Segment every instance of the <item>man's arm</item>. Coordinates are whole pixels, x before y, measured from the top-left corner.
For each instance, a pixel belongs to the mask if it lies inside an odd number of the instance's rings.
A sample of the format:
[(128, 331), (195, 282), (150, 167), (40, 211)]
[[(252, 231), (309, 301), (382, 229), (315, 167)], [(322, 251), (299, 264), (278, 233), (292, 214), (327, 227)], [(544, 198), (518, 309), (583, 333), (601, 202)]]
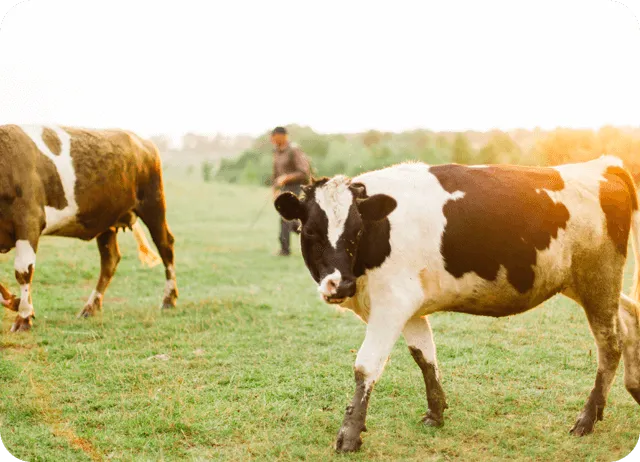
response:
[(275, 156), (273, 156), (272, 163), (272, 168), (271, 183), (272, 187), (276, 187), (277, 174), (276, 165), (276, 161)]

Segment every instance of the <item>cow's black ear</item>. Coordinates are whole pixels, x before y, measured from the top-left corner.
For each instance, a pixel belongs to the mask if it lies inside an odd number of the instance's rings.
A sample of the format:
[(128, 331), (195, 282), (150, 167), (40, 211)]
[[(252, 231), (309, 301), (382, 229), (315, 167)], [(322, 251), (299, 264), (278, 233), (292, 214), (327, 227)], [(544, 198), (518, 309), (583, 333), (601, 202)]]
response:
[(290, 192), (284, 192), (277, 197), (274, 204), (277, 211), (285, 220), (293, 220), (298, 219), (303, 221), (306, 217), (306, 209), (297, 196)]
[(397, 203), (395, 199), (384, 194), (377, 194), (365, 199), (357, 200), (357, 206), (362, 219), (366, 221), (378, 221), (383, 219), (389, 215), (396, 207)]

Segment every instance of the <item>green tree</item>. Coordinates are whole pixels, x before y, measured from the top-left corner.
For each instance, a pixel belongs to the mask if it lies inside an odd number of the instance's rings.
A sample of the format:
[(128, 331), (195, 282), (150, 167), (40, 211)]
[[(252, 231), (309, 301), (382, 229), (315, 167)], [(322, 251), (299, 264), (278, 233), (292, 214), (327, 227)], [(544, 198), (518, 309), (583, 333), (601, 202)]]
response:
[(452, 150), (452, 161), (456, 163), (463, 164), (471, 164), (473, 161), (473, 151), (469, 142), (465, 135), (461, 133), (458, 133), (455, 138), (453, 143)]
[(509, 135), (501, 131), (495, 131), (492, 136), (484, 147), (479, 151), (477, 161), (481, 164), (496, 164), (500, 163), (505, 164), (517, 164), (522, 162), (522, 152), (520, 148), (512, 139)]

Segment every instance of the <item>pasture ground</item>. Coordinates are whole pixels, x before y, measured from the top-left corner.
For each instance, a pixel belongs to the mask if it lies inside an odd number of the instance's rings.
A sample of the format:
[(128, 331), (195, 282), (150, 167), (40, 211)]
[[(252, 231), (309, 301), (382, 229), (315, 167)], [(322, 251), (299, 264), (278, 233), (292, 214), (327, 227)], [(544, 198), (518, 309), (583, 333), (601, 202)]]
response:
[[(291, 259), (270, 256), (276, 248), (277, 216), (270, 206), (252, 230), (247, 227), (269, 194), (266, 189), (203, 183), (198, 179), (168, 174), (167, 185), (170, 224), (176, 236), (179, 306), (175, 311), (159, 312), (164, 277), (162, 268), (141, 269), (131, 234), (119, 235), (123, 258), (106, 296), (103, 313), (90, 321), (75, 319), (99, 276), (99, 258), (95, 243), (49, 237), (42, 240), (33, 290), (37, 316), (32, 333), (8, 334), (14, 313), (4, 313), (0, 349), (0, 433), (5, 446), (18, 458), (29, 461), (120, 460), (328, 460), (335, 457), (332, 445), (354, 387), (352, 365), (366, 326), (348, 312), (341, 313), (319, 301), (297, 248)], [(594, 434), (580, 439), (567, 434), (593, 385), (596, 365), (595, 347), (581, 308), (559, 296), (538, 309), (516, 317), (495, 319), (440, 313), (431, 317), (449, 407), (443, 429), (425, 428), (418, 422), (426, 409), (422, 376), (401, 338), (372, 397), (363, 448), (359, 454), (339, 457), (348, 460), (619, 460), (633, 449), (640, 433), (640, 409), (624, 389), (621, 364), (605, 413)], [(0, 278), (16, 291), (11, 254), (1, 256)]]

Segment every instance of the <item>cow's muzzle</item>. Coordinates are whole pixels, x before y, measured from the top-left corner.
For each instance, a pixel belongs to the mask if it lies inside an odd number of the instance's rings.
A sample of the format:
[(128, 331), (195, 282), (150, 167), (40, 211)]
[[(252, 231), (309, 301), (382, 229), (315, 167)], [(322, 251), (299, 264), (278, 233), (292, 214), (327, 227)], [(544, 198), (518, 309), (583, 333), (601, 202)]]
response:
[(337, 270), (323, 278), (318, 288), (319, 292), (326, 303), (335, 304), (343, 303), (346, 299), (355, 295), (356, 291), (356, 283), (354, 278), (342, 278), (341, 273)]

